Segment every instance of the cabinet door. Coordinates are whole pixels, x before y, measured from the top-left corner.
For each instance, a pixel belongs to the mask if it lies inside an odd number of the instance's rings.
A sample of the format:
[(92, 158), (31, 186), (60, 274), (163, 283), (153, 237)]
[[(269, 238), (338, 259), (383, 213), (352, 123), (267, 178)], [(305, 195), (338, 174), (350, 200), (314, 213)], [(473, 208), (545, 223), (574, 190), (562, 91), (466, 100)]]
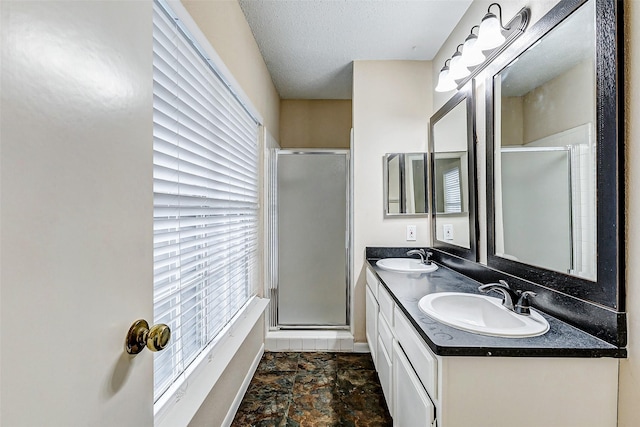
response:
[(388, 354), (382, 341), (379, 335), (378, 340), (377, 356), (378, 358), (378, 375), (389, 411), (392, 417), (394, 413), (393, 408), (393, 382), (392, 363), (391, 354)]
[(395, 341), (393, 344), (393, 366), (392, 373), (393, 389), (393, 402), (394, 412), (393, 414), (394, 426), (401, 427), (431, 427), (435, 419), (435, 410), (434, 406), (423, 387), (403, 351)]
[(378, 308), (378, 304), (369, 287), (367, 285), (366, 290), (366, 336), (372, 358), (376, 367), (377, 367), (377, 341), (378, 333), (377, 328)]

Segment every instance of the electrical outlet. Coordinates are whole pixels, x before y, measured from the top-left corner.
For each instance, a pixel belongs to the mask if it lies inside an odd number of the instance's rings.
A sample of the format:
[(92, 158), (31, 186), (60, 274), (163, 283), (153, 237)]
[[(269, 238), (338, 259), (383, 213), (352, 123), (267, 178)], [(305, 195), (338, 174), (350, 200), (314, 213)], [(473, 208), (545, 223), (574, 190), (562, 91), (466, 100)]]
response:
[(447, 240), (453, 240), (454, 236), (453, 235), (453, 225), (451, 224), (444, 224), (443, 227), (444, 239)]
[(416, 226), (414, 225), (408, 225), (406, 229), (406, 240), (409, 241), (414, 241), (417, 239), (416, 234)]

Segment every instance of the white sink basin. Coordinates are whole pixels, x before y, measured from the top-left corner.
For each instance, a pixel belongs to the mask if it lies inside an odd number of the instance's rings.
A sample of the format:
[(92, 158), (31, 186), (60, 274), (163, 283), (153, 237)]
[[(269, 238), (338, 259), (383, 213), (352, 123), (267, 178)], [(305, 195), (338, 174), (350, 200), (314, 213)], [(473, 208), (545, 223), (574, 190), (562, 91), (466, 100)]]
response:
[(547, 332), (549, 328), (548, 322), (538, 313), (531, 309), (531, 316), (526, 316), (515, 313), (503, 307), (501, 299), (481, 295), (461, 293), (444, 292), (426, 295), (419, 302), (419, 309), (429, 316), (443, 323), (458, 329), (483, 335), (514, 338), (521, 337), (531, 337), (541, 335)]
[(405, 258), (387, 258), (376, 261), (377, 266), (385, 270), (398, 272), (413, 273), (426, 273), (435, 271), (439, 267), (435, 264), (431, 263), (428, 265), (422, 263), (419, 259)]

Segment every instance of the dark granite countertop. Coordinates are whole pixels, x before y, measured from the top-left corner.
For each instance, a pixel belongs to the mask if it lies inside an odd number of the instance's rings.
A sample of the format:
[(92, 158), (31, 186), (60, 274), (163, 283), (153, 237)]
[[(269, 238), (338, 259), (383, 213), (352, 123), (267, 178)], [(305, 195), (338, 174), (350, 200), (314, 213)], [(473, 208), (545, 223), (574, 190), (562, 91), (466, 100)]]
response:
[(384, 287), (388, 290), (395, 301), (434, 353), (441, 356), (482, 356), (505, 357), (582, 357), (589, 358), (608, 357), (621, 358), (626, 357), (626, 349), (614, 346), (564, 322), (539, 311), (549, 322), (550, 330), (542, 336), (522, 338), (506, 338), (485, 336), (463, 331), (438, 322), (420, 311), (417, 303), (425, 295), (437, 292), (462, 292), (479, 294), (478, 287), (481, 283), (441, 265), (435, 272), (423, 274), (411, 274), (391, 272), (376, 267), (376, 259), (369, 259), (369, 264), (377, 275)]

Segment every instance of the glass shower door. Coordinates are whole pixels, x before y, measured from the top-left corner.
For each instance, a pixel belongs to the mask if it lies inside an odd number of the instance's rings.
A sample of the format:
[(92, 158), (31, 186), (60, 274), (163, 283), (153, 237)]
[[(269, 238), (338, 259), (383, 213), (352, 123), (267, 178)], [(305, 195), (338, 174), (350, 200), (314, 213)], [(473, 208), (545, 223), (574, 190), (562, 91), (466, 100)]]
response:
[(277, 279), (277, 327), (282, 328), (341, 327), (348, 325), (348, 187), (348, 151), (338, 152), (298, 152), (280, 150), (277, 156), (277, 249), (278, 254)]

